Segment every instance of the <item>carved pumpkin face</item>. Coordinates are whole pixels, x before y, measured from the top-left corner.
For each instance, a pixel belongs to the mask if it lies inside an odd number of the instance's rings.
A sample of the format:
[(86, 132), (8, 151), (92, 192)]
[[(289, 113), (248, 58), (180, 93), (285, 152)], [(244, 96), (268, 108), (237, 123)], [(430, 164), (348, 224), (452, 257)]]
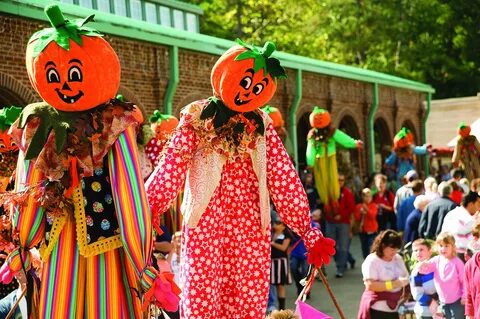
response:
[(38, 56), (33, 57), (33, 48), (36, 40), (30, 41), (27, 46), (26, 63), (28, 75), (33, 86), (43, 100), (58, 110), (70, 112), (83, 111), (93, 108), (115, 97), (120, 81), (120, 65), (117, 55), (107, 41), (100, 37), (82, 36), (82, 46), (70, 39), (70, 49), (66, 50), (58, 45), (55, 41), (50, 42)]
[(211, 82), (214, 93), (228, 108), (238, 112), (247, 112), (252, 111), (267, 104), (273, 96), (276, 90), (276, 80), (272, 78), (270, 74), (265, 76), (263, 68), (254, 73), (254, 59), (235, 60), (236, 57), (247, 50), (244, 46), (234, 46), (223, 54), (213, 67), (211, 75)]
[(6, 133), (9, 131), (0, 131), (0, 153), (4, 153), (12, 151), (17, 151), (18, 149), (18, 147), (11, 137)]
[(408, 148), (414, 144), (414, 138), (413, 133), (409, 130), (405, 128), (403, 128), (395, 135), (394, 140), (394, 150), (399, 150), (403, 149)]
[(465, 125), (458, 128), (458, 134), (462, 137), (464, 138), (469, 136), (471, 133), (471, 127), (467, 125)]
[(158, 121), (151, 124), (151, 128), (154, 133), (156, 138), (163, 141), (167, 140), (169, 137), (173, 132), (177, 126), (179, 122), (177, 118), (173, 116), (169, 115), (162, 115), (162, 119), (158, 120)]
[(331, 121), (331, 117), (329, 112), (326, 110), (315, 107), (315, 108), (310, 115), (309, 118), (310, 125), (314, 128), (324, 128), (330, 125)]

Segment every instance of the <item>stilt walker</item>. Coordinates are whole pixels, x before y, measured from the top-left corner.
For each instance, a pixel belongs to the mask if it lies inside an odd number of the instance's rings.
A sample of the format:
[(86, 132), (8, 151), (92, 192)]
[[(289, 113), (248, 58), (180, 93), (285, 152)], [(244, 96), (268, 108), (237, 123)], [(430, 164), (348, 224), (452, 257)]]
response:
[(458, 137), (457, 141), (452, 158), (452, 162), (454, 166), (462, 166), (469, 181), (479, 177), (480, 175), (480, 144), (476, 137), (476, 136), (470, 134), (471, 132), (471, 127), (463, 122), (459, 124), (457, 131), (458, 133)]
[(305, 192), (293, 166), (267, 114), (258, 109), (269, 101), (275, 92), (277, 78), (285, 77), (285, 72), (277, 59), (270, 57), (276, 46), (268, 41), (262, 50), (239, 41), (239, 45), (233, 47), (223, 54), (213, 67), (211, 78), (214, 95), (208, 99), (196, 101), (186, 106), (182, 111), (180, 123), (159, 164), (145, 185), (153, 211), (163, 211), (167, 209), (185, 184), (185, 190), (182, 211), (184, 215), (182, 246), (182, 273), (185, 277), (181, 306), (182, 319), (214, 318), (221, 319), (264, 319), (266, 311), (270, 270), (270, 212), (269, 201), (271, 197), (283, 221), (294, 231), (304, 238), (309, 262), (320, 266), (324, 262), (328, 263), (334, 251), (334, 242), (322, 236), (320, 230), (310, 228), (309, 207)]
[(336, 150), (337, 144), (350, 149), (362, 149), (364, 143), (360, 140), (356, 140), (340, 130), (332, 126), (330, 113), (326, 110), (315, 106), (309, 118), (310, 124), (312, 128), (308, 134), (306, 155), (307, 165), (313, 168), (314, 178), (317, 190), (324, 207), (325, 213), (334, 215), (338, 207), (338, 200), (340, 196), (340, 188), (338, 180), (338, 172), (336, 156)]
[(15, 194), (2, 196), (15, 204), (14, 225), (19, 232), (20, 247), (10, 254), (0, 273), (1, 282), (9, 282), (17, 271), (30, 270), (31, 258), (29, 249), (41, 243), (41, 257), (44, 262), (39, 297), (29, 299), (29, 313), (31, 318), (142, 318), (142, 300), (148, 303), (157, 297), (160, 306), (171, 307), (172, 293), (164, 293), (159, 287), (170, 280), (149, 265), (153, 237), (150, 212), (141, 177), (137, 153), (135, 128), (138, 124), (133, 113), (133, 104), (124, 103), (114, 98), (120, 84), (120, 62), (115, 52), (97, 31), (85, 26), (94, 16), (72, 21), (66, 20), (56, 4), (44, 9), (53, 27), (34, 33), (27, 46), (26, 63), (31, 83), (44, 102), (29, 104), (9, 132), (20, 147)]

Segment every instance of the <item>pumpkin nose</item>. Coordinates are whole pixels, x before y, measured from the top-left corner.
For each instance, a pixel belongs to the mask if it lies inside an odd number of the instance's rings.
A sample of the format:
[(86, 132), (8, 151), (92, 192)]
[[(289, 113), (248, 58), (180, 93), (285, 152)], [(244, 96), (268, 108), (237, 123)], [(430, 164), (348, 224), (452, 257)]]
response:
[(62, 90), (66, 90), (71, 91), (71, 89), (68, 85), (67, 82), (64, 82), (63, 87), (62, 85)]
[(250, 91), (249, 93), (245, 93), (244, 96), (248, 98), (250, 94)]

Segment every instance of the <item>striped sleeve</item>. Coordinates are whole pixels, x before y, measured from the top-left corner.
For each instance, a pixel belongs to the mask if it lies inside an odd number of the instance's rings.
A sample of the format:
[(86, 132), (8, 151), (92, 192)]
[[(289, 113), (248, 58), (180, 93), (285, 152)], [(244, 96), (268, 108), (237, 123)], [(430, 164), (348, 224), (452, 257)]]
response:
[(154, 270), (148, 267), (153, 243), (151, 216), (145, 191), (138, 158), (138, 152), (136, 144), (136, 136), (134, 127), (130, 125), (119, 137), (109, 153), (109, 161), (110, 177), (117, 217), (119, 222), (121, 237), (126, 254), (135, 269), (144, 289), (148, 289), (153, 282), (155, 277)]
[(27, 272), (31, 265), (31, 258), (29, 250), (41, 242), (45, 233), (45, 228), (44, 211), (40, 206), (37, 198), (33, 194), (36, 192), (27, 190), (27, 187), (37, 188), (43, 179), (43, 176), (39, 170), (35, 169), (32, 161), (24, 159), (24, 154), (20, 150), (17, 165), (15, 187), (15, 191), (20, 197), (22, 191), (27, 191), (30, 193), (27, 199), (26, 205), (17, 205), (13, 207), (13, 227), (18, 231), (19, 235), (20, 247), (11, 252), (0, 272), (0, 281), (6, 283), (10, 282), (13, 278), (13, 275), (22, 269), (22, 262)]

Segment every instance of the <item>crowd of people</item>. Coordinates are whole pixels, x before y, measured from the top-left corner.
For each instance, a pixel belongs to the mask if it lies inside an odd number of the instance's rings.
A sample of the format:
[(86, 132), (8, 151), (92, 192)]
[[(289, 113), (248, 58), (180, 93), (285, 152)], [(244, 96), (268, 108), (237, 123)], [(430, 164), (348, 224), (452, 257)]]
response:
[[(358, 318), (406, 318), (401, 315), (410, 313), (412, 318), (480, 318), (477, 293), (480, 287), (475, 281), (480, 275), (480, 255), (474, 255), (480, 248), (480, 179), (467, 180), (460, 169), (454, 169), (451, 173), (420, 179), (416, 171), (410, 169), (404, 177), (404, 184), (394, 192), (386, 175), (380, 174), (374, 175), (371, 182), (357, 193), (345, 185), (346, 175), (339, 173), (340, 196), (337, 209), (332, 212), (324, 213), (314, 183), (312, 173), (304, 171), (302, 178), (309, 201), (313, 226), (319, 227), (325, 235), (336, 241), (336, 252), (334, 259), (336, 269), (335, 278), (342, 279), (348, 268), (355, 268), (356, 261), (350, 252), (350, 244), (353, 237), (358, 233), (363, 257), (362, 272), (365, 288), (360, 304)], [(269, 311), (285, 308), (285, 285), (295, 282), (298, 295), (303, 288), (300, 282), (307, 272), (304, 248), (299, 238), (289, 231), (273, 210), (272, 260)]]

